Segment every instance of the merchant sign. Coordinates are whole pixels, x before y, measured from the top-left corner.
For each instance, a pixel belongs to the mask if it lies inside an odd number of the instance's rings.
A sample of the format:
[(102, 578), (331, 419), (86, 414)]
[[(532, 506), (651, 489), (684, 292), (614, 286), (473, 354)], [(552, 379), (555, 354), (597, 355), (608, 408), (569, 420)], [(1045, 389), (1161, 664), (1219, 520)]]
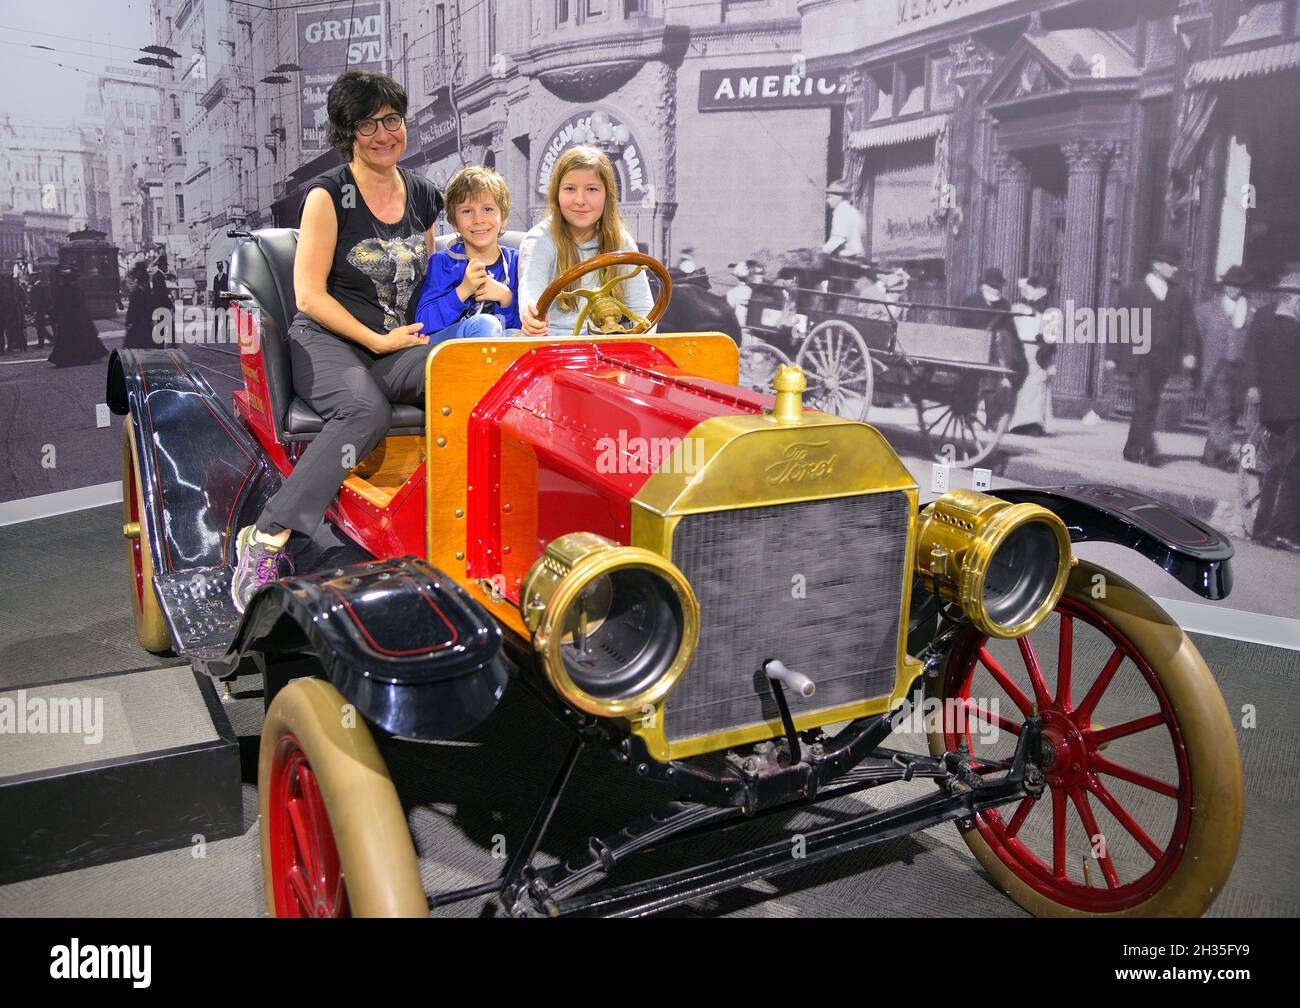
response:
[(698, 109), (702, 112), (823, 107), (843, 103), (846, 88), (837, 74), (829, 73), (819, 76), (794, 73), (790, 63), (784, 65), (701, 71)]

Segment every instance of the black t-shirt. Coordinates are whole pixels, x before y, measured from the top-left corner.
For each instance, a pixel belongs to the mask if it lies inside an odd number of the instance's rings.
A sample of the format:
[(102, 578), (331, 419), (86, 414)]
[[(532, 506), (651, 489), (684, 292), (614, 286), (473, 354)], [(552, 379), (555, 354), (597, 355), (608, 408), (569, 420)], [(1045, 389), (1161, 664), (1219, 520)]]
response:
[[(362, 324), (377, 332), (385, 332), (410, 323), (410, 313), (426, 272), (430, 250), (426, 248), (425, 235), (444, 205), (440, 194), (429, 180), (398, 167), (407, 192), (403, 219), (391, 225), (376, 218), (368, 208), (348, 164), (343, 164), (311, 180), (306, 193), (320, 186), (330, 194), (338, 223), (338, 235), (326, 290)], [(320, 324), (299, 311), (294, 321), (325, 331)]]

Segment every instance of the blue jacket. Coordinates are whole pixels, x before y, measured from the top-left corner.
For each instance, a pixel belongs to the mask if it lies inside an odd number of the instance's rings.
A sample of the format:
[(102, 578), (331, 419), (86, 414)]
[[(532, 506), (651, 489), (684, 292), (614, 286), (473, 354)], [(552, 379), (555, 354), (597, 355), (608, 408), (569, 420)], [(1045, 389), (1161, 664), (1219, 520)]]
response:
[[(429, 259), (429, 265), (411, 321), (423, 323), (422, 333), (431, 335), (447, 328), (476, 311), (478, 304), (475, 300), (462, 301), (456, 290), (463, 278), (468, 264), (463, 242), (458, 241), (445, 250), (438, 252)], [(488, 275), (509, 287), (513, 298), (510, 306), (503, 308), (495, 302), (484, 302), (483, 312), (495, 312), (505, 329), (521, 329), (518, 286), (518, 250), (501, 246), (501, 255), (495, 263), (488, 267)]]

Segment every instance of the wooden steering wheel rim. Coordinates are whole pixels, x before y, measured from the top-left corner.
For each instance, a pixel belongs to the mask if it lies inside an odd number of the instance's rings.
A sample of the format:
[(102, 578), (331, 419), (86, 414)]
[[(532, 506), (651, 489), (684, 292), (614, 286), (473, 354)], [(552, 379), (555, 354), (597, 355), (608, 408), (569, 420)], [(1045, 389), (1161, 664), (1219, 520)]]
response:
[(597, 270), (620, 265), (645, 266), (657, 275), (661, 284), (660, 293), (646, 319), (651, 327), (657, 323), (667, 309), (671, 297), (672, 283), (666, 268), (657, 259), (639, 252), (622, 251), (601, 254), (580, 262), (553, 280), (543, 292), (536, 304), (538, 317), (546, 317), (553, 301), (571, 282)]

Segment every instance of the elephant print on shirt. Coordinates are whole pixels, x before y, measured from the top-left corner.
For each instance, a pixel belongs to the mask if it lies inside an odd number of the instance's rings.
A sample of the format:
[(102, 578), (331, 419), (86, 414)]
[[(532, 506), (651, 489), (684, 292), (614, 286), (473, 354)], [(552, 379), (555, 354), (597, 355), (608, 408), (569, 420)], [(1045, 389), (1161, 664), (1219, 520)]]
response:
[(374, 284), (378, 300), (383, 310), (385, 331), (389, 331), (406, 323), (411, 300), (422, 282), (427, 265), (425, 235), (419, 234), (401, 238), (368, 238), (354, 245), (347, 255), (348, 262), (368, 277)]

